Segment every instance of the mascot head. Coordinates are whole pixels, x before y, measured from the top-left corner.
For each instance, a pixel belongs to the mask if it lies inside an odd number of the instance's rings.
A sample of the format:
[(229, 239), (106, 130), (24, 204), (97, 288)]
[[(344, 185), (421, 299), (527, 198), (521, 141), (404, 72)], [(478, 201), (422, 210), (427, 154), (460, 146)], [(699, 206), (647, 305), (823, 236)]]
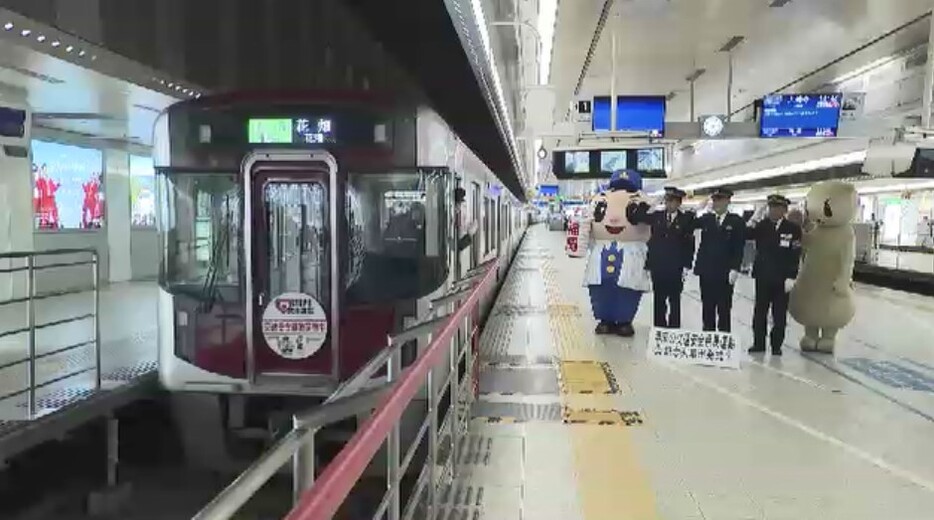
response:
[(651, 234), (651, 227), (645, 224), (632, 224), (629, 215), (637, 203), (642, 201), (640, 191), (642, 187), (642, 180), (638, 172), (630, 170), (622, 170), (614, 173), (605, 191), (594, 197), (592, 213), (592, 233), (594, 238), (600, 240), (610, 240), (622, 242), (629, 242), (648, 241)]
[(858, 209), (858, 196), (855, 187), (851, 184), (840, 181), (833, 180), (817, 183), (811, 188), (806, 197), (806, 218), (820, 227), (838, 227), (850, 224), (856, 216)]

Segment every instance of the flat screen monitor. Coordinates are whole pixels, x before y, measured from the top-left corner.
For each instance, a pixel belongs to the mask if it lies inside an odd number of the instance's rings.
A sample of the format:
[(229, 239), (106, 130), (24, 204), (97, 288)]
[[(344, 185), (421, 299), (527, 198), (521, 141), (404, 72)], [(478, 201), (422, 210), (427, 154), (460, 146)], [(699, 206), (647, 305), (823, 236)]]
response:
[(649, 148), (637, 150), (637, 161), (636, 170), (643, 172), (662, 171), (665, 169), (664, 152), (664, 148)]
[(5, 107), (0, 107), (0, 136), (7, 137), (20, 138), (24, 137), (25, 131), (25, 126), (26, 112), (22, 110)]
[(43, 230), (81, 229), (85, 230), (102, 228), (104, 221), (103, 155), (101, 150), (45, 141), (33, 140), (31, 144), (32, 150), (32, 163), (35, 228)]
[(628, 168), (628, 152), (625, 150), (606, 150), (600, 152), (600, 159), (601, 171), (610, 173)]
[(797, 137), (837, 137), (843, 94), (833, 93), (831, 94), (778, 94), (766, 96), (763, 100), (760, 121), (760, 136), (764, 138)]
[(573, 174), (584, 174), (590, 172), (590, 153), (586, 151), (565, 152), (565, 172)]
[(599, 96), (593, 98), (592, 125), (593, 131), (611, 131), (611, 98), (608, 96)]
[(664, 135), (666, 108), (666, 98), (662, 96), (618, 96), (616, 102), (617, 109), (616, 124), (616, 131), (643, 132), (653, 137), (660, 137)]

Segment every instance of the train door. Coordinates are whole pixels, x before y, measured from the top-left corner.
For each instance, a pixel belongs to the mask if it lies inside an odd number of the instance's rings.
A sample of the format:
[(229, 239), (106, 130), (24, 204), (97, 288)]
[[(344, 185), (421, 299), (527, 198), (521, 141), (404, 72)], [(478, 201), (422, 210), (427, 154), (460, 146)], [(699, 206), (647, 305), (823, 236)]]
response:
[(245, 255), (249, 258), (246, 276), (248, 343), (247, 371), (251, 381), (267, 377), (303, 375), (320, 377), (323, 383), (336, 380), (338, 373), (338, 312), (339, 308), (336, 211), (336, 161), (326, 152), (255, 153), (244, 164), (244, 181), (246, 210)]
[(471, 249), (471, 256), (469, 268), (474, 268), (479, 264), (479, 260), (481, 253), (481, 249), (480, 241), (485, 239), (479, 235), (484, 234), (481, 226), (483, 222), (481, 192), (480, 185), (474, 181), (471, 186), (471, 200), (472, 210), (471, 221), (476, 223), (478, 231), (472, 242)]

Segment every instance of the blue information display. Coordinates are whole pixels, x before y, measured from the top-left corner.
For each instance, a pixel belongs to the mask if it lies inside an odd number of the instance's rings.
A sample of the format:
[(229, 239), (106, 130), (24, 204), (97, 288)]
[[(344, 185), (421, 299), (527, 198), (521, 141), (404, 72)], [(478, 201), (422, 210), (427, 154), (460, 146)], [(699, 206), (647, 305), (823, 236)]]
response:
[(619, 96), (616, 103), (617, 107), (616, 131), (644, 132), (653, 137), (660, 137), (664, 135), (666, 108), (666, 98), (661, 96)]
[(764, 97), (760, 128), (760, 136), (765, 138), (782, 137), (836, 137), (841, 113), (842, 94), (777, 94)]
[(541, 197), (556, 197), (559, 193), (559, 185), (539, 185), (538, 195)]
[(611, 98), (608, 96), (599, 96), (593, 98), (592, 123), (592, 127), (594, 131), (611, 131)]

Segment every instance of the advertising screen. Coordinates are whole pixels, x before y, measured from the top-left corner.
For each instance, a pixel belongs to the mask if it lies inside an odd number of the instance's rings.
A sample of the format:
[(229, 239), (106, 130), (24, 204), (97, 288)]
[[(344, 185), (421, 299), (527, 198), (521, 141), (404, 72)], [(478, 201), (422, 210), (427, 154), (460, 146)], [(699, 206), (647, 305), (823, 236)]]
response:
[(618, 96), (617, 101), (616, 131), (644, 132), (653, 137), (662, 137), (664, 133), (666, 110), (666, 98), (659, 96)]
[(836, 137), (841, 113), (842, 94), (778, 94), (767, 96), (763, 99), (760, 127), (760, 136), (768, 138), (777, 137)]
[(623, 150), (600, 151), (601, 172), (614, 172), (621, 170), (627, 169), (628, 165), (628, 156), (627, 151)]
[(131, 155), (129, 159), (131, 210), (131, 225), (135, 227), (155, 227), (155, 179), (153, 161), (151, 157), (137, 156)]
[(565, 171), (568, 173), (575, 173), (582, 174), (590, 172), (590, 154), (586, 151), (575, 151), (565, 153)]
[(646, 149), (639, 149), (637, 153), (637, 164), (636, 169), (641, 172), (659, 171), (664, 170), (664, 148), (648, 148)]
[(35, 224), (38, 229), (48, 230), (63, 229), (94, 229), (103, 227), (104, 217), (104, 195), (102, 183), (103, 153), (98, 150), (56, 143), (35, 140), (31, 142), (32, 152), (32, 170), (34, 186), (34, 204)]

